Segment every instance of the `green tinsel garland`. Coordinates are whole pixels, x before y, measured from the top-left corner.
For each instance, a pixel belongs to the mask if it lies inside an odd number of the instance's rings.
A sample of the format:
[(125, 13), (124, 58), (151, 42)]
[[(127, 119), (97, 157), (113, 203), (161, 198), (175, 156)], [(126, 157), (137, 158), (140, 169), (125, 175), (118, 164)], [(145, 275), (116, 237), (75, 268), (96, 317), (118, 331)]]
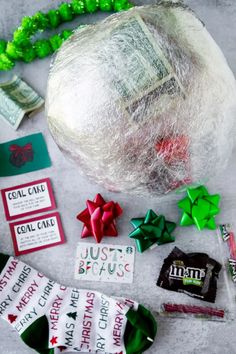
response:
[(114, 11), (116, 12), (129, 9), (133, 6), (128, 0), (72, 0), (71, 3), (63, 3), (59, 5), (58, 9), (54, 9), (50, 10), (46, 13), (38, 12), (31, 17), (26, 16), (22, 19), (21, 24), (14, 32), (12, 41), (7, 42), (7, 41), (0, 39), (0, 71), (4, 71), (11, 70), (14, 66), (16, 61), (21, 60), (27, 63), (31, 62), (36, 58), (44, 58), (59, 49), (63, 42), (72, 34), (72, 30), (64, 30), (62, 33), (54, 35), (47, 39), (36, 40), (35, 42), (31, 43), (31, 37), (39, 31), (42, 32), (47, 29), (56, 29), (61, 23), (70, 21), (80, 14), (93, 13), (100, 10), (107, 12)]

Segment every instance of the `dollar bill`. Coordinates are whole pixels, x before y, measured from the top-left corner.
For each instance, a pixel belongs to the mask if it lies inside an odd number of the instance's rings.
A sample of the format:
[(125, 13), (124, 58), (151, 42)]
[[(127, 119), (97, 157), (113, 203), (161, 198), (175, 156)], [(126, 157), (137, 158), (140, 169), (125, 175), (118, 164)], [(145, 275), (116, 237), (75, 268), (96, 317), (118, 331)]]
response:
[[(184, 90), (170, 63), (165, 56), (161, 48), (140, 16), (136, 15), (131, 17), (115, 27), (110, 33), (104, 36), (102, 48), (107, 48), (103, 53), (102, 49), (99, 54), (106, 78), (111, 78), (110, 85), (114, 87), (121, 99), (120, 104), (133, 120), (137, 121), (146, 120), (145, 112), (152, 115), (153, 113), (151, 108), (156, 101), (167, 95), (174, 97), (178, 95), (184, 96)], [(114, 47), (116, 55), (114, 57)]]
[[(168, 77), (158, 82), (155, 87), (151, 86), (146, 92), (143, 92), (129, 102), (125, 104), (121, 104), (126, 112), (135, 122), (139, 123), (153, 116), (157, 115), (157, 110), (156, 106), (157, 100), (159, 104), (159, 113), (161, 113), (161, 108), (165, 107), (165, 100), (168, 96), (172, 98), (182, 94), (181, 89), (178, 83), (176, 76), (169, 75)], [(170, 102), (167, 100), (166, 105)]]
[(44, 101), (30, 86), (17, 76), (15, 75), (10, 81), (0, 84), (0, 118), (7, 123), (14, 129), (16, 130), (19, 126), (23, 118), (26, 116), (30, 117), (32, 114), (37, 112), (43, 105)]

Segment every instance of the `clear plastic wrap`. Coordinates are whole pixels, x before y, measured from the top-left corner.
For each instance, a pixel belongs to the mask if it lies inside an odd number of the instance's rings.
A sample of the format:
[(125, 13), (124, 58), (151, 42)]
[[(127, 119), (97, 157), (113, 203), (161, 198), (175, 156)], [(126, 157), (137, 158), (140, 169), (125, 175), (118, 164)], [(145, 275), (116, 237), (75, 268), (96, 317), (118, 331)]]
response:
[(49, 128), (56, 142), (63, 151), (78, 163), (79, 167), (90, 177), (110, 190), (153, 195), (163, 195), (183, 185), (208, 179), (226, 166), (234, 141), (234, 122), (236, 114), (236, 88), (234, 76), (230, 70), (222, 53), (201, 22), (189, 8), (177, 3), (165, 2), (156, 5), (138, 7), (109, 17), (103, 22), (77, 30), (71, 38), (64, 43), (54, 60), (49, 77), (46, 106)]
[[(163, 290), (158, 298), (158, 313), (162, 316), (166, 317), (185, 318), (185, 319), (194, 318), (203, 320), (218, 321), (231, 321), (235, 319), (236, 312), (235, 297), (236, 293), (235, 276), (234, 278), (236, 267), (236, 243), (234, 232), (234, 225), (225, 224), (224, 225), (220, 225), (216, 232), (206, 234), (199, 236), (199, 234), (190, 234), (186, 237), (189, 239), (185, 242), (185, 246), (184, 250), (187, 252), (198, 251), (206, 253), (211, 257), (213, 257), (221, 266), (221, 268), (217, 278), (217, 288), (215, 300), (211, 302), (205, 301), (201, 299), (194, 298), (183, 293), (178, 293), (167, 290)], [(231, 263), (235, 260), (234, 264)]]

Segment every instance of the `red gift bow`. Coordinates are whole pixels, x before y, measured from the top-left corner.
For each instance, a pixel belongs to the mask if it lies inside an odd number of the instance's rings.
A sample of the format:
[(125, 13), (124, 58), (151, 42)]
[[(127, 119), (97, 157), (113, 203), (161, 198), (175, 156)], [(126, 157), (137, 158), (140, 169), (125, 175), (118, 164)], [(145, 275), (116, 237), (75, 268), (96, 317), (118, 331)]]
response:
[(91, 236), (93, 236), (98, 244), (99, 244), (104, 236), (109, 236), (114, 237), (118, 235), (114, 219), (120, 216), (123, 211), (119, 204), (112, 201), (106, 202), (100, 194), (97, 194), (94, 201), (88, 200), (86, 201), (87, 208), (77, 215), (77, 219), (84, 223), (82, 232), (81, 237), (84, 238)]
[(11, 145), (9, 148), (10, 151), (16, 155), (16, 158), (18, 155), (22, 155), (23, 157), (23, 161), (27, 162), (27, 157), (25, 155), (26, 152), (32, 152), (32, 143), (30, 143), (26, 144), (26, 145), (22, 147), (16, 144)]

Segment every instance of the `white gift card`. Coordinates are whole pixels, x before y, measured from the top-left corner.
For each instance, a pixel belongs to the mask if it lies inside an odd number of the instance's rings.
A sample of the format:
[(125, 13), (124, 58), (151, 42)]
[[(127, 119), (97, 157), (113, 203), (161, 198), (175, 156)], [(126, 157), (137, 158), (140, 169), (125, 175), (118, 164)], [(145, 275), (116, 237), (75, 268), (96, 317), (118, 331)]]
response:
[(132, 246), (126, 246), (103, 244), (95, 244), (80, 242), (77, 248), (75, 271), (75, 278), (81, 280), (126, 283), (132, 283), (133, 281), (134, 264), (135, 248)]
[(43, 179), (24, 184), (1, 190), (5, 213), (7, 220), (12, 220), (20, 218), (37, 213), (39, 213), (55, 209), (56, 206), (52, 188), (51, 183), (49, 178)]
[(22, 221), (14, 222), (9, 224), (12, 236), (15, 253), (16, 257), (17, 256), (31, 252), (37, 251), (45, 248), (55, 246), (64, 243), (65, 241), (62, 225), (59, 213), (55, 211), (55, 213), (48, 214), (34, 218), (29, 219)]

